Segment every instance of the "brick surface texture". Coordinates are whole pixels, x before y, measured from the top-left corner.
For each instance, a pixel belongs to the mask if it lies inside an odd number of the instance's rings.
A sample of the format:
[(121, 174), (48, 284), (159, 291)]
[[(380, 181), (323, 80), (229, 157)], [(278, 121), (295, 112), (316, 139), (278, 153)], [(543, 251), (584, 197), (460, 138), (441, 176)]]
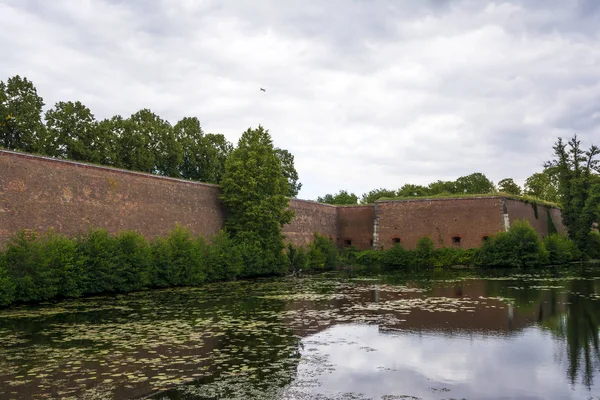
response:
[[(44, 232), (52, 228), (57, 232), (72, 236), (92, 228), (103, 228), (114, 234), (121, 230), (134, 230), (149, 238), (166, 235), (178, 223), (190, 229), (192, 233), (209, 238), (224, 227), (225, 209), (219, 199), (220, 190), (218, 186), (104, 167), (0, 150), (0, 247), (18, 230), (27, 229)], [(334, 206), (305, 200), (291, 199), (290, 206), (296, 213), (294, 220), (282, 230), (287, 240), (296, 245), (306, 245), (311, 242), (315, 232), (328, 237), (339, 246), (353, 245), (360, 249), (368, 249), (373, 247), (375, 218), (378, 224), (377, 244), (381, 247), (389, 249), (398, 238), (405, 248), (414, 248), (419, 238), (429, 235), (437, 246), (480, 247), (482, 238), (504, 230), (503, 213), (508, 212), (510, 221), (526, 218), (543, 237), (548, 234), (548, 214), (559, 231), (564, 232), (559, 209), (537, 205), (537, 219), (533, 206), (520, 201), (491, 196), (474, 198), (442, 199), (423, 199), (403, 201), (380, 201), (376, 205), (354, 206)], [(460, 238), (460, 243), (454, 242), (453, 237)]]

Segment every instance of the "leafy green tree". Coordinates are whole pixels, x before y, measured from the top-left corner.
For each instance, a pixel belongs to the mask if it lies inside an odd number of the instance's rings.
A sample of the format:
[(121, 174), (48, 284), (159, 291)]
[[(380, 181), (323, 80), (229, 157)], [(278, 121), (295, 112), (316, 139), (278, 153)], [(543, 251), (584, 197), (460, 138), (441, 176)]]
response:
[(317, 201), (323, 203), (339, 205), (351, 205), (358, 204), (358, 197), (353, 193), (349, 193), (345, 190), (341, 190), (336, 194), (326, 194), (325, 196), (317, 198)]
[(281, 162), (284, 174), (289, 182), (289, 190), (288, 197), (295, 198), (299, 192), (302, 186), (302, 185), (299, 181), (299, 177), (294, 165), (294, 156), (288, 151), (284, 149), (276, 148), (275, 151)]
[(39, 96), (33, 83), (26, 78), (22, 78), (18, 75), (8, 79), (7, 82), (0, 81), (0, 145), (8, 149), (19, 150), (29, 152), (39, 152), (44, 133), (44, 126), (42, 122), (42, 109), (44, 105), (43, 99)]
[(381, 188), (377, 189), (374, 189), (362, 195), (360, 201), (361, 204), (370, 204), (374, 203), (379, 199), (385, 197), (396, 197), (396, 191), (388, 189)]
[(457, 193), (484, 194), (495, 192), (495, 188), (493, 182), (487, 178), (484, 174), (477, 172), (472, 174), (458, 178), (455, 183)]
[(522, 191), (520, 186), (516, 184), (512, 178), (504, 178), (498, 182), (498, 185), (499, 191), (504, 193), (516, 195), (521, 195)]
[(174, 177), (179, 177), (179, 167), (182, 157), (182, 151), (175, 138), (171, 125), (148, 109), (142, 109), (130, 117), (125, 123), (123, 136), (120, 138), (121, 162), (125, 168), (162, 175)]
[(123, 168), (124, 166), (120, 159), (120, 152), (119, 145), (124, 135), (126, 121), (119, 115), (116, 115), (109, 119), (105, 119), (97, 123), (96, 128), (96, 135), (99, 145), (97, 154), (99, 158), (97, 162), (103, 165), (118, 167)]
[(179, 166), (179, 173), (182, 178), (200, 181), (207, 182), (209, 169), (206, 145), (207, 145), (199, 120), (195, 117), (185, 117), (176, 124), (173, 128), (175, 139), (178, 143), (182, 151), (182, 161)]
[(283, 253), (284, 245), (281, 228), (292, 220), (294, 213), (288, 209), (289, 201), (288, 195), (290, 186), (268, 131), (259, 125), (257, 129), (249, 129), (243, 133), (236, 148), (232, 151), (225, 164), (225, 173), (221, 182), (222, 192), (221, 198), (227, 209), (226, 228), (236, 243), (240, 245), (247, 269), (243, 274), (247, 276), (254, 275), (278, 274), (283, 273), (286, 265)]
[(551, 202), (558, 202), (558, 183), (556, 177), (546, 171), (539, 173), (535, 173), (526, 179), (525, 184), (524, 193), (527, 195), (536, 197)]
[(427, 190), (429, 195), (435, 195), (445, 193), (453, 194), (457, 193), (456, 182), (452, 181), (443, 181), (439, 180), (428, 185)]
[(101, 159), (100, 154), (105, 144), (97, 136), (98, 131), (96, 122), (94, 116), (89, 109), (80, 102), (59, 102), (51, 109), (47, 111), (45, 116), (47, 133), (44, 145), (46, 154), (61, 158), (79, 161), (98, 163)]
[(225, 171), (226, 162), (233, 149), (232, 143), (227, 140), (223, 134), (214, 134), (210, 133), (205, 135), (207, 153), (205, 163), (208, 167), (205, 179), (206, 182), (218, 184), (222, 181)]
[(600, 161), (597, 157), (600, 153), (600, 148), (593, 145), (585, 152), (581, 147), (580, 141), (575, 134), (567, 144), (560, 137), (554, 146), (554, 159), (547, 162), (544, 165), (548, 172), (556, 176), (558, 181), (558, 189), (559, 200), (562, 206), (562, 217), (570, 238), (575, 242), (581, 251), (585, 251), (588, 247), (589, 234), (592, 228), (593, 223), (600, 221), (600, 179), (598, 175), (600, 171)]
[(424, 186), (420, 185), (409, 184), (405, 184), (399, 189), (397, 193), (398, 197), (421, 197), (430, 195), (428, 188)]

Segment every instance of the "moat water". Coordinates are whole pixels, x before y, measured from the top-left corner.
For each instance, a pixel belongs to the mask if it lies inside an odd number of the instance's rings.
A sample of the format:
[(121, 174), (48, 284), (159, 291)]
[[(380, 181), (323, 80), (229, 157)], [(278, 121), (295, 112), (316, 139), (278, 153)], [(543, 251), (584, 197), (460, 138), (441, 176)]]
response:
[(0, 399), (58, 398), (63, 399), (400, 399), (600, 399), (600, 268), (590, 266), (531, 273), (523, 271), (465, 272), (408, 274), (363, 278), (336, 275), (215, 284), (197, 288), (185, 288), (0, 309)]

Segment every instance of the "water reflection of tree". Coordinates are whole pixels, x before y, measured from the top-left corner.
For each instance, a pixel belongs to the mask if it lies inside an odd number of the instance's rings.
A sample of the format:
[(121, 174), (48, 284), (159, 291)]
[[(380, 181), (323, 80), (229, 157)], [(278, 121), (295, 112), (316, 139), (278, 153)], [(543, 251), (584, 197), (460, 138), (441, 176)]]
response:
[(565, 314), (544, 321), (543, 325), (552, 331), (554, 335), (566, 344), (566, 354), (568, 362), (567, 375), (573, 385), (581, 374), (581, 382), (589, 388), (593, 385), (594, 375), (600, 371), (600, 306), (596, 300), (589, 296), (596, 293), (596, 288), (593, 279), (575, 279), (567, 286), (568, 294)]

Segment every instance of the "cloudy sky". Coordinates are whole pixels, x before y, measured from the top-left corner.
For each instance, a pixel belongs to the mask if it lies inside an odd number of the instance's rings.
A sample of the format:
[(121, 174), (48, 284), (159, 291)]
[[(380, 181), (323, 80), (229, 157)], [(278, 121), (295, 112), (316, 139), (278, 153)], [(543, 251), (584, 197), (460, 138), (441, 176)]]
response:
[(438, 179), (449, 180), (474, 172), (483, 172), (495, 182), (509, 176), (519, 183), (542, 167), (557, 136), (569, 137), (577, 131), (585, 145), (600, 142), (600, 0), (539, 0), (517, 1), (445, 0), (126, 0), (0, 0), (0, 42), (3, 48), (0, 60), (0, 81), (19, 73), (33, 80), (48, 107), (61, 100), (81, 100), (99, 119), (118, 114), (125, 116), (147, 107), (174, 124), (184, 116), (198, 116), (206, 132), (223, 133), (234, 144), (245, 129), (261, 124), (270, 130), (276, 145), (293, 152), (303, 186), (299, 197), (311, 199), (343, 188), (360, 194), (376, 187), (398, 188), (405, 183), (425, 184)]

